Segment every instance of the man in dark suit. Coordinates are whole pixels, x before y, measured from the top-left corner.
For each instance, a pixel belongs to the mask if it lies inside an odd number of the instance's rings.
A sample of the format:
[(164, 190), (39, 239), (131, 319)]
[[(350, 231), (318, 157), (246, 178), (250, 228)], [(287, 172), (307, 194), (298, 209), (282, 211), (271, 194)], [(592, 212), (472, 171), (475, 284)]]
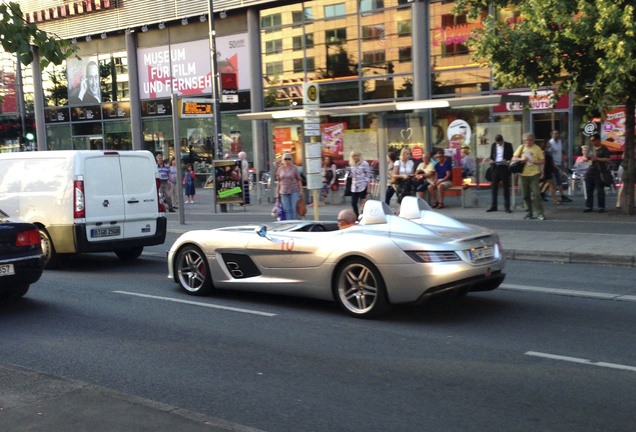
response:
[(504, 204), (506, 213), (511, 213), (510, 202), (510, 183), (511, 175), (508, 168), (513, 156), (513, 148), (511, 143), (504, 141), (503, 136), (499, 134), (495, 136), (495, 141), (491, 146), (489, 162), (492, 166), (492, 179), (491, 183), (492, 201), (491, 207), (486, 211), (489, 212), (497, 211), (498, 191), (499, 182), (501, 181), (503, 185)]

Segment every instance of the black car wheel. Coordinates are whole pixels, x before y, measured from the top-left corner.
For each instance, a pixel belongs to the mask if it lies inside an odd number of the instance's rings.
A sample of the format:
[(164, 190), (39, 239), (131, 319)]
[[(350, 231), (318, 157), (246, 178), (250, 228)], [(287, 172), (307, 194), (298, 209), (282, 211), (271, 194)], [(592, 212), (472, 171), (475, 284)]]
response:
[(128, 261), (129, 260), (133, 260), (137, 258), (142, 254), (144, 247), (142, 246), (138, 247), (123, 249), (119, 249), (114, 251), (115, 253), (120, 259)]
[(204, 295), (212, 292), (212, 283), (207, 259), (203, 253), (198, 247), (190, 245), (178, 250), (175, 262), (175, 278), (181, 287), (188, 293), (194, 295)]
[(45, 263), (44, 267), (47, 269), (54, 269), (59, 267), (62, 261), (62, 259), (60, 255), (56, 253), (54, 244), (49, 234), (44, 228), (40, 228), (40, 235), (41, 245), (42, 251), (45, 257)]
[(1, 294), (1, 297), (8, 300), (15, 299), (19, 298), (23, 296), (28, 292), (29, 288), (29, 284), (21, 284), (9, 290), (5, 291)]
[(359, 258), (346, 261), (338, 270), (335, 280), (335, 290), (336, 298), (341, 307), (349, 314), (355, 317), (362, 317), (367, 318), (377, 316), (385, 312), (389, 309), (384, 282), (377, 269), (369, 261)]

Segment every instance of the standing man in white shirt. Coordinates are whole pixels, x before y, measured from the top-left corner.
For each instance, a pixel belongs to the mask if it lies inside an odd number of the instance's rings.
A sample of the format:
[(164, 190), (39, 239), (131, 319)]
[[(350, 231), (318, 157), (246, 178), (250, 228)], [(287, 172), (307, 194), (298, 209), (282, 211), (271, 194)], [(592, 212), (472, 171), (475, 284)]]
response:
[(562, 202), (572, 202), (572, 200), (564, 194), (561, 175), (563, 157), (562, 154), (563, 149), (562, 142), (560, 139), (560, 132), (557, 130), (553, 130), (551, 134), (551, 138), (549, 141), (550, 147), (550, 151), (552, 154), (557, 169), (553, 170), (553, 175), (554, 181), (556, 188), (560, 194)]

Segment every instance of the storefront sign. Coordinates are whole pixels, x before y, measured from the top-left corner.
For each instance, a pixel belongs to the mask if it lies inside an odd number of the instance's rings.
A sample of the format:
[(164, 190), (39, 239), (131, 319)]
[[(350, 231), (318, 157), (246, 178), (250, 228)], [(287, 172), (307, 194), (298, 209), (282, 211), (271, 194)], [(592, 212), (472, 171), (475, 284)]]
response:
[(114, 102), (102, 105), (103, 115), (104, 119), (117, 119), (130, 118), (130, 102)]
[[(549, 90), (544, 91), (539, 91), (535, 93), (531, 91), (524, 92), (504, 93), (500, 93), (503, 94), (529, 96), (529, 109), (532, 111), (564, 109), (569, 109), (569, 99), (568, 95), (565, 95), (560, 98), (554, 103), (555, 96), (553, 91)], [(521, 111), (525, 108), (523, 103), (515, 102), (508, 102), (493, 107), (493, 113), (506, 113), (510, 112)]]
[(60, 123), (69, 122), (70, 117), (69, 108), (67, 107), (45, 107), (45, 123), (49, 124), (50, 123)]
[(143, 118), (161, 116), (172, 116), (172, 105), (170, 99), (158, 99), (160, 100), (148, 101), (142, 101), (141, 105)]
[(118, 7), (119, 4), (118, 0), (84, 0), (82, 1), (77, 1), (66, 4), (43, 9), (37, 11), (25, 13), (25, 20), (29, 23), (36, 23), (50, 21), (75, 16), (82, 15)]
[(205, 39), (185, 43), (138, 49), (139, 72), (138, 73), (141, 99), (153, 99), (170, 97), (174, 93), (180, 96), (196, 96), (206, 94), (211, 94), (211, 69), (209, 53), (209, 41)]
[(92, 106), (78, 107), (72, 108), (71, 112), (72, 120), (77, 122), (101, 120), (101, 108), (98, 104), (97, 106)]

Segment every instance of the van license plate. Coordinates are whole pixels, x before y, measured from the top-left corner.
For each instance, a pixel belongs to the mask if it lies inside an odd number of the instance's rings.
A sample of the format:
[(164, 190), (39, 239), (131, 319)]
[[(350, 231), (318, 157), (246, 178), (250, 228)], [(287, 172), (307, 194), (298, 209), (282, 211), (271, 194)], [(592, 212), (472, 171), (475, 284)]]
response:
[(4, 265), (0, 265), (0, 277), (3, 276), (14, 275), (15, 273), (13, 264), (2, 264)]
[(97, 238), (115, 236), (119, 236), (121, 232), (121, 230), (120, 226), (113, 226), (115, 227), (99, 228), (95, 228), (91, 229), (91, 238)]

